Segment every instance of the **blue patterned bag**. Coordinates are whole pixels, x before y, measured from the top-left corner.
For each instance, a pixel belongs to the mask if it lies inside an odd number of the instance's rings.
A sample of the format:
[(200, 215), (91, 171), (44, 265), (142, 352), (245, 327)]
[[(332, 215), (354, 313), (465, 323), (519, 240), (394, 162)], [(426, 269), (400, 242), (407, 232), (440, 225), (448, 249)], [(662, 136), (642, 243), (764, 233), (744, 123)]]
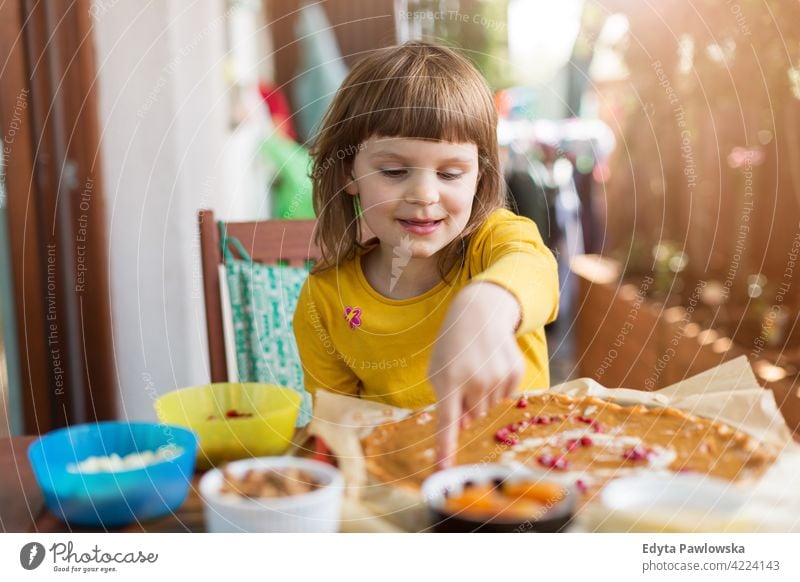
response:
[[(239, 382), (260, 382), (278, 384), (292, 388), (303, 395), (296, 426), (303, 427), (310, 421), (312, 413), (312, 402), (310, 394), (304, 389), (302, 368), (295, 340), (292, 321), (301, 288), (308, 275), (308, 269), (277, 265), (266, 265), (253, 261), (237, 239), (227, 237), (222, 222), (220, 227), (235, 341)], [(233, 245), (243, 259), (235, 258), (228, 245)]]

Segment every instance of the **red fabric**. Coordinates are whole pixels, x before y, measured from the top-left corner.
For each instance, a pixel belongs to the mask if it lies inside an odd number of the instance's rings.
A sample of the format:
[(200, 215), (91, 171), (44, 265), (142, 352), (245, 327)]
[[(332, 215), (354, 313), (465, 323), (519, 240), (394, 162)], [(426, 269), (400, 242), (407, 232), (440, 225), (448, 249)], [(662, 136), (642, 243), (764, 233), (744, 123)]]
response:
[(286, 135), (297, 142), (298, 137), (292, 121), (292, 113), (287, 99), (282, 90), (268, 83), (261, 83), (259, 87), (262, 97), (266, 103), (270, 112), (273, 121), (276, 127), (280, 129)]
[(311, 458), (334, 466), (338, 466), (337, 460), (325, 443), (320, 437), (316, 436), (314, 438), (314, 452)]

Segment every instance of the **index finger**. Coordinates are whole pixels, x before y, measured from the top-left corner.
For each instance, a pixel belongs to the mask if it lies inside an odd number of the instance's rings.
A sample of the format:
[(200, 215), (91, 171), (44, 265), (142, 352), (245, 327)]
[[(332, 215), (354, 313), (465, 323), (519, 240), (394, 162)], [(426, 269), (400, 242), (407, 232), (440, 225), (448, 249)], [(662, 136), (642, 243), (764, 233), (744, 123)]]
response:
[(437, 434), (436, 438), (437, 464), (440, 469), (448, 468), (454, 464), (458, 443), (459, 423), (461, 415), (461, 401), (459, 392), (453, 392), (437, 403)]

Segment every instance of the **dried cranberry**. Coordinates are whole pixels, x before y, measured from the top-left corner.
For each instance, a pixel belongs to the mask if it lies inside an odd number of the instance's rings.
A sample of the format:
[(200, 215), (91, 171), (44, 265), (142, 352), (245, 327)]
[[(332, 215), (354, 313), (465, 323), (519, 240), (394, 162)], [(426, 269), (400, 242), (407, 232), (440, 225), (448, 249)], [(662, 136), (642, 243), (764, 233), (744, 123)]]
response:
[(524, 396), (517, 401), (516, 406), (518, 408), (526, 408), (528, 404), (527, 400)]
[(548, 454), (544, 454), (539, 456), (537, 460), (539, 464), (545, 467), (559, 470), (563, 470), (568, 469), (569, 463), (563, 456), (555, 457)]
[(653, 452), (640, 445), (636, 445), (634, 448), (628, 449), (623, 453), (623, 457), (627, 460), (633, 461), (637, 461), (646, 460)]
[(501, 428), (496, 432), (495, 437), (498, 442), (511, 446), (515, 445), (520, 441), (513, 435), (512, 435), (508, 428)]
[(231, 410), (226, 411), (225, 416), (227, 418), (241, 418), (250, 417), (253, 415), (250, 413), (241, 413), (234, 409), (229, 409)]
[(559, 470), (565, 470), (569, 467), (569, 462), (563, 457), (557, 457), (553, 463), (552, 468)]
[(548, 454), (544, 454), (537, 457), (537, 462), (541, 465), (545, 467), (552, 467), (555, 458)]
[(593, 442), (591, 438), (587, 436), (582, 436), (579, 441), (581, 446), (586, 447), (592, 446)]

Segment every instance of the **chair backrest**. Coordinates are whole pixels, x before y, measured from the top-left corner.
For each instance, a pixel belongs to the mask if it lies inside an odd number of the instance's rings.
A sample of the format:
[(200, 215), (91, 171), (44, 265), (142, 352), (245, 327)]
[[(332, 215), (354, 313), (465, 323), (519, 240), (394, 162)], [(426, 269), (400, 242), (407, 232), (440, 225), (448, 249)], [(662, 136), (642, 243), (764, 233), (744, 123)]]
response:
[[(267, 220), (252, 222), (225, 222), (227, 235), (240, 241), (253, 260), (266, 264), (284, 264), (292, 266), (305, 266), (309, 260), (316, 261), (322, 257), (312, 238), (316, 220)], [(222, 299), (220, 290), (219, 267), (223, 261), (219, 223), (215, 219), (212, 210), (200, 210), (199, 215), (199, 225), (209, 353), (211, 382), (226, 382), (228, 378), (223, 322)]]

